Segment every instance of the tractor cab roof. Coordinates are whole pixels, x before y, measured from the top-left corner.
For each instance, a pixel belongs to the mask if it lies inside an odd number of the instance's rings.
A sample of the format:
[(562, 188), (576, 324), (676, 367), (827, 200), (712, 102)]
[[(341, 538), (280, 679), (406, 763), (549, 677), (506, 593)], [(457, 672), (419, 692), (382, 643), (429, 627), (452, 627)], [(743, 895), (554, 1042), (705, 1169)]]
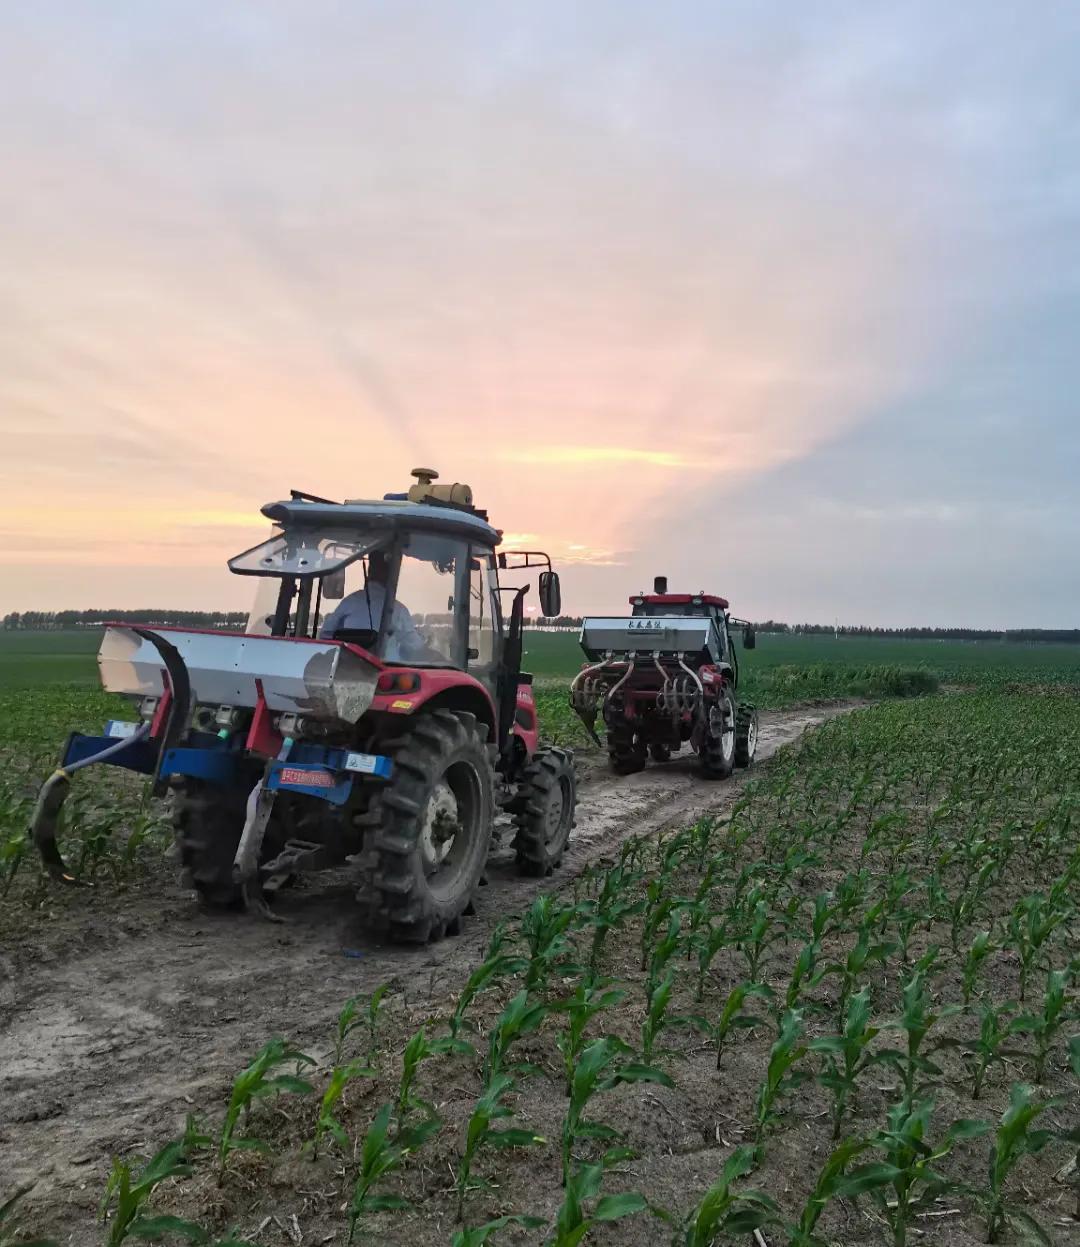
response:
[(630, 604), (636, 606), (646, 605), (663, 607), (688, 606), (698, 606), (713, 607), (725, 610), (729, 607), (729, 601), (723, 597), (701, 593), (693, 595), (689, 594), (656, 593), (635, 595), (629, 598)]
[(419, 503), (402, 499), (360, 500), (340, 504), (301, 499), (267, 503), (261, 510), (264, 516), (287, 529), (332, 529), (339, 532), (403, 531), (420, 532), (465, 538), (473, 542), (493, 547), (501, 541), (501, 533), (473, 508), (430, 500)]

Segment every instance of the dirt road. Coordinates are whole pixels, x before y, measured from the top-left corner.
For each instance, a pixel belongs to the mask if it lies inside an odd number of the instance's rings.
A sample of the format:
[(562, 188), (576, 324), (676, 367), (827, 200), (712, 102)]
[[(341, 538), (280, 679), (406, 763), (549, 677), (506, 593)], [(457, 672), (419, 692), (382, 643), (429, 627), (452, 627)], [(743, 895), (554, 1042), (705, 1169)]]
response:
[[(0, 954), (0, 1194), (33, 1179), (46, 1179), (52, 1195), (69, 1202), (73, 1214), (99, 1197), (113, 1153), (152, 1149), (180, 1125), (186, 1112), (216, 1110), (245, 1059), (275, 1033), (287, 1035), (314, 1056), (322, 1056), (343, 1000), (390, 980), (410, 1005), (423, 1007), (455, 993), (500, 917), (521, 911), (541, 885), (513, 875), (508, 847), (495, 856), (474, 918), (461, 936), (421, 950), (367, 946), (355, 930), (351, 891), (345, 881), (323, 876), (280, 895), (277, 907), (288, 923), (276, 927), (254, 917), (203, 913), (177, 889), (170, 870), (105, 906), (90, 891), (65, 896), (38, 938)], [(631, 835), (685, 822), (731, 803), (743, 779), (712, 785), (701, 781), (688, 757), (615, 780), (595, 763), (584, 764), (577, 827), (558, 882), (569, 878)], [(762, 760), (840, 708), (763, 713), (758, 756)], [(87, 1221), (69, 1242), (96, 1241)]]

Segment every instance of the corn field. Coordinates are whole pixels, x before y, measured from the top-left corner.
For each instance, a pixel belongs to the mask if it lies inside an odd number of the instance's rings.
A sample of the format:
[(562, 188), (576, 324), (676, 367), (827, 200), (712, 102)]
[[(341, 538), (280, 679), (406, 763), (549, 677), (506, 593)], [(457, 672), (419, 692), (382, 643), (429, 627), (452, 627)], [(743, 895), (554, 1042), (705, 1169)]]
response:
[[(1080, 1228), (1080, 1027), (1076, 941), (1080, 780), (1080, 702), (1067, 696), (972, 694), (883, 704), (834, 719), (771, 761), (742, 791), (728, 813), (658, 837), (626, 839), (620, 852), (496, 928), (468, 980), (436, 1009), (421, 1010), (388, 987), (342, 1004), (341, 1016), (315, 1052), (273, 1035), (242, 1064), (222, 1101), (198, 1105), (182, 1131), (148, 1158), (122, 1154), (102, 1181), (100, 1241), (422, 1243), (759, 1243), (780, 1244), (1072, 1242)], [(39, 1221), (56, 1235), (37, 1189), (32, 1220), (18, 1194), (0, 1209), (0, 1243), (30, 1241)]]

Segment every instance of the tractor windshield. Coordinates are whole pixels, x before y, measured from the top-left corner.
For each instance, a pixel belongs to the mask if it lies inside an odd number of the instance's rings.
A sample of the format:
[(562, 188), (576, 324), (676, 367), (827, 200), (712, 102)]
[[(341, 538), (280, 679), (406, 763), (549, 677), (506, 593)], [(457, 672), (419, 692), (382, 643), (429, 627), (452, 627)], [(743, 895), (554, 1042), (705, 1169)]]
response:
[(293, 529), (279, 532), (266, 541), (230, 559), (228, 565), (233, 573), (244, 575), (312, 577), (338, 571), (372, 551), (389, 543), (392, 534), (386, 529), (358, 533), (308, 529)]

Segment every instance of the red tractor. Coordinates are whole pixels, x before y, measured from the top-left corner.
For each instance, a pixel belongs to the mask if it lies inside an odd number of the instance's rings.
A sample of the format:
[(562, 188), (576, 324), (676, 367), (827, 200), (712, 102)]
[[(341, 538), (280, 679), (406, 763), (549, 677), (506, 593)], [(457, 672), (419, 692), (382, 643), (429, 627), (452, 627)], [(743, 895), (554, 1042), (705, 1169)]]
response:
[(55, 842), (56, 819), (74, 770), (105, 761), (150, 775), (158, 794), (171, 790), (176, 840), (186, 879), (204, 901), (216, 905), (254, 904), (270, 917), (266, 898), (297, 872), (353, 863), (363, 920), (389, 938), (420, 943), (455, 931), (474, 903), (500, 807), (513, 816), (518, 872), (543, 878), (560, 864), (574, 820), (576, 785), (572, 754), (540, 745), (530, 676), (520, 670), (525, 585), (500, 583), (515, 572), (538, 567), (540, 608), (548, 616), (560, 613), (559, 581), (545, 553), (498, 553), (501, 537), (463, 484), (437, 485), (435, 471), (418, 468), (409, 492), (340, 504), (298, 492), (261, 510), (276, 527), (268, 540), (228, 561), (231, 572), (256, 578), (256, 601), (245, 633), (110, 624), (98, 657), (105, 689), (130, 696), (137, 720), (109, 723), (102, 737), (71, 735), (58, 772), (42, 787), (32, 833), (54, 877), (71, 880)]
[(668, 593), (666, 577), (656, 577), (653, 593), (632, 596), (630, 618), (586, 618), (581, 631), (581, 645), (590, 661), (573, 681), (570, 692), (571, 705), (599, 745), (595, 727), (598, 712), (605, 726), (609, 761), (615, 773), (626, 775), (644, 768), (649, 757), (664, 763), (688, 741), (699, 756), (702, 773), (709, 778), (728, 778), (735, 766), (750, 766), (757, 748), (758, 718), (755, 707), (737, 698), (738, 662), (730, 632), (733, 627), (743, 628), (745, 648), (754, 648), (756, 640), (752, 625), (729, 616), (727, 599), (713, 595)]

